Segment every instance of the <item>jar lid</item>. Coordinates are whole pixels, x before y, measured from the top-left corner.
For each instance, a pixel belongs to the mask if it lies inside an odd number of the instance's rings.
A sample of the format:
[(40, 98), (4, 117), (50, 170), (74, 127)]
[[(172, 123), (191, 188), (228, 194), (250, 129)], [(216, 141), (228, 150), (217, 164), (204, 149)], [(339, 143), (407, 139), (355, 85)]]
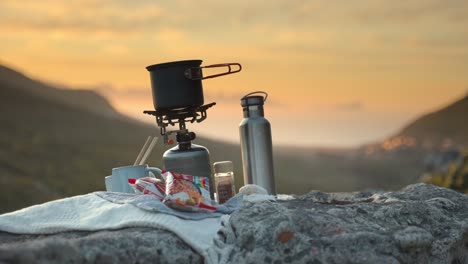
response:
[(215, 173), (221, 173), (232, 172), (233, 170), (233, 165), (232, 161), (221, 161), (219, 162), (215, 162), (213, 165), (214, 174)]

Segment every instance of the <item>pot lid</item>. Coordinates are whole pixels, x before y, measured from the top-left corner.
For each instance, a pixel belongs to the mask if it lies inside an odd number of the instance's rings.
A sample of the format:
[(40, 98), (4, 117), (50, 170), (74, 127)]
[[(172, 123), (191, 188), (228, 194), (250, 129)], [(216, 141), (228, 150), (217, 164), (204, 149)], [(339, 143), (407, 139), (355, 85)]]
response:
[(184, 60), (180, 61), (176, 61), (163, 63), (151, 65), (146, 67), (147, 71), (151, 71), (164, 68), (180, 66), (186, 65), (192, 67), (197, 67), (201, 65), (202, 61), (203, 60)]

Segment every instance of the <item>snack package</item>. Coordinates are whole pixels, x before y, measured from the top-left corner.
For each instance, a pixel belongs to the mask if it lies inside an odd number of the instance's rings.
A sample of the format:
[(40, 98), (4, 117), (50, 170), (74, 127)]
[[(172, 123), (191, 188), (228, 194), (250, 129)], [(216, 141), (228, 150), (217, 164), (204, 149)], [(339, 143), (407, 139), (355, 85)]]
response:
[(215, 207), (211, 206), (211, 202), (209, 188), (209, 178), (207, 177), (189, 175), (166, 171), (162, 171), (162, 175), (166, 183), (166, 195), (163, 202), (174, 209), (191, 212), (212, 212), (217, 211)]
[(132, 178), (128, 179), (128, 183), (137, 194), (148, 194), (156, 196), (159, 200), (163, 200), (165, 196), (165, 184), (160, 180), (156, 178), (150, 177), (143, 177), (145, 178), (134, 179)]

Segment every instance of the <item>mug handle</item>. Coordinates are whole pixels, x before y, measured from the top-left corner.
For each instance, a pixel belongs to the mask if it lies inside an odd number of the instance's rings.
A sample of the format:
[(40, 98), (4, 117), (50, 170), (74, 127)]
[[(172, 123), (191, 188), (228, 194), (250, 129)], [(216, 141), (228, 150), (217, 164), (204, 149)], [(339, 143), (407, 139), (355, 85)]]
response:
[(153, 167), (147, 167), (147, 169), (145, 170), (155, 173), (155, 175), (158, 175), (161, 180), (162, 178), (163, 182), (164, 180), (162, 176), (162, 172), (159, 168)]
[[(239, 72), (243, 69), (242, 68), (241, 64), (237, 63), (225, 63), (221, 64), (216, 64), (200, 67), (196, 67), (187, 69), (184, 73), (185, 77), (191, 80), (201, 80), (218, 77), (221, 76), (235, 73)], [(214, 68), (217, 67), (228, 67), (227, 71), (222, 73), (211, 75), (204, 77), (203, 77), (202, 73), (202, 69), (205, 68)], [(236, 66), (239, 68), (235, 70), (234, 70), (230, 67), (232, 66)]]

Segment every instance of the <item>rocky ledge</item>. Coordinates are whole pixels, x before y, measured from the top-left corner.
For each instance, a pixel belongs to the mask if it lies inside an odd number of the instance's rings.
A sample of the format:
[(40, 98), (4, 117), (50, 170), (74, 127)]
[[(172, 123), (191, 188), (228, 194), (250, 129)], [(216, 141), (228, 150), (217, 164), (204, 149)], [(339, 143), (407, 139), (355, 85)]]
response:
[[(276, 201), (246, 202), (242, 209), (233, 214), (218, 233), (210, 253), (218, 263), (435, 263), (468, 264), (468, 196), (447, 189), (425, 184), (416, 184), (409, 186), (398, 192), (381, 192), (375, 191), (351, 193), (326, 193), (313, 191), (305, 195)], [(153, 229), (132, 228), (113, 231), (87, 232), (71, 232), (46, 236), (18, 235), (0, 233), (0, 263), (32, 263), (36, 262), (57, 263), (203, 263), (203, 258), (191, 248), (173, 234), (163, 230)]]

